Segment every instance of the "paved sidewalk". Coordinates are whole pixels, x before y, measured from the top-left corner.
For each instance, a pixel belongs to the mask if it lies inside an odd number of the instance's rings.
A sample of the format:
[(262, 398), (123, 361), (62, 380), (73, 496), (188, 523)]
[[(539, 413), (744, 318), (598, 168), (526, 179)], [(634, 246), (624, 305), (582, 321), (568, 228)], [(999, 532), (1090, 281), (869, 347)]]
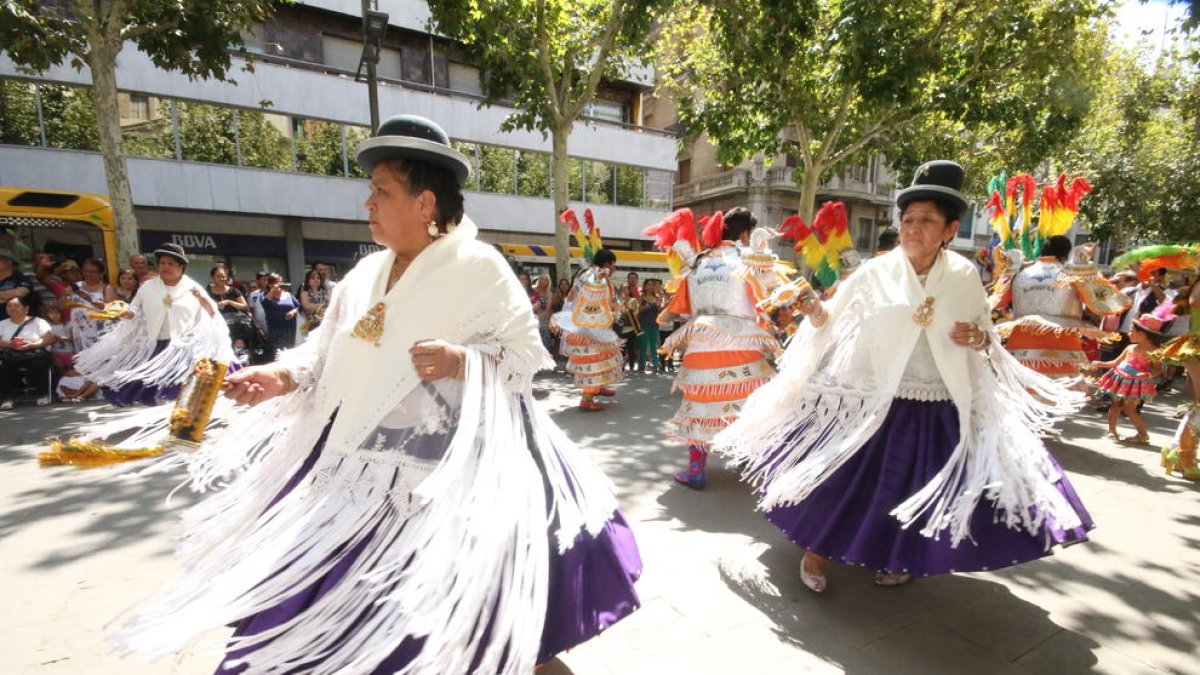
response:
[[(1161, 474), (1157, 449), (1175, 427), (1169, 413), (1183, 398), (1174, 393), (1147, 407), (1154, 447), (1119, 446), (1103, 439), (1104, 417), (1088, 411), (1071, 420), (1051, 446), (1099, 525), (1090, 542), (1061, 551), (1051, 558), (995, 573), (948, 575), (889, 590), (874, 587), (867, 571), (832, 568), (828, 593), (814, 596), (798, 580), (799, 551), (754, 511), (753, 497), (731, 469), (713, 468), (708, 491), (697, 493), (673, 484), (668, 477), (684, 463), (684, 451), (662, 441), (661, 424), (677, 406), (666, 376), (645, 375), (624, 384), (609, 411), (581, 414), (567, 382), (558, 375), (539, 379), (538, 387), (555, 418), (611, 476), (638, 537), (647, 569), (639, 587), (644, 607), (613, 629), (540, 670), (538, 675), (851, 673), (857, 675), (893, 673), (946, 674), (1200, 673), (1200, 486)], [(171, 555), (176, 512), (193, 499), (181, 490), (170, 507), (163, 502), (179, 476), (132, 481), (102, 480), (99, 474), (65, 469), (39, 469), (32, 459), (41, 439), (82, 419), (85, 408), (56, 405), (49, 409), (21, 408), (0, 415), (0, 570), (5, 591), (0, 622), (1, 673), (116, 675), (211, 673), (219, 659), (223, 634), (216, 631), (181, 653), (150, 664), (113, 655), (101, 637), (107, 623), (181, 573)]]

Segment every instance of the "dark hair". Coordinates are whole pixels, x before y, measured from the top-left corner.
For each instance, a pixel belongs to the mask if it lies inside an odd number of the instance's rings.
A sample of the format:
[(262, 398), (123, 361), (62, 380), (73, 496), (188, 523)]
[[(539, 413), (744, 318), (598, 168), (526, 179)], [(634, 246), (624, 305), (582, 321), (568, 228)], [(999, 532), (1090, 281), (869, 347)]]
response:
[(92, 257), (94, 258), (88, 258), (83, 261), (81, 265), (81, 272), (83, 266), (92, 265), (96, 267), (102, 275), (106, 272), (106, 265), (102, 260)]
[(607, 248), (602, 248), (595, 253), (592, 262), (594, 266), (600, 266), (616, 262), (616, 257), (614, 252)]
[(27, 309), (32, 308), (31, 302), (29, 298), (25, 296), (15, 296), (6, 301), (5, 300), (5, 304), (12, 300), (17, 300)]
[(899, 232), (893, 228), (888, 228), (879, 235), (877, 242), (877, 251), (886, 251), (894, 249), (898, 245), (899, 239)]
[(935, 208), (943, 217), (947, 225), (953, 222), (961, 219), (962, 207), (949, 199), (931, 196), (914, 199), (906, 204), (901, 211), (900, 216), (902, 217), (909, 207), (916, 203), (925, 202), (929, 202), (933, 204)]
[(218, 270), (224, 270), (227, 276), (229, 275), (229, 270), (227, 266), (223, 263), (218, 263), (212, 267), (210, 271), (210, 278), (214, 276)]
[(391, 159), (382, 162), (397, 175), (402, 177), (407, 181), (410, 194), (416, 195), (425, 190), (431, 191), (435, 196), (437, 205), (437, 227), (442, 233), (446, 233), (448, 224), (461, 222), (464, 213), (462, 192), (457, 179), (450, 169), (434, 164), (412, 159)]
[(723, 214), (724, 224), (722, 235), (723, 240), (736, 241), (745, 233), (751, 231), (757, 224), (757, 220), (750, 210), (744, 207), (739, 206), (727, 211)]
[(1061, 261), (1065, 261), (1070, 254), (1073, 245), (1070, 239), (1063, 235), (1055, 235), (1048, 238), (1043, 245), (1041, 252), (1042, 256), (1052, 256)]
[[(1168, 338), (1164, 335), (1151, 332), (1140, 326), (1134, 321), (1131, 328), (1131, 332), (1135, 330), (1147, 336), (1151, 343), (1155, 346), (1161, 346)], [(1170, 324), (1163, 324), (1165, 326)]]
[(315, 268), (315, 262), (314, 264), (314, 268), (307, 271), (304, 276), (302, 286), (302, 290), (307, 290), (309, 287), (309, 282), (312, 277), (316, 276), (323, 284), (324, 280), (322, 276)]

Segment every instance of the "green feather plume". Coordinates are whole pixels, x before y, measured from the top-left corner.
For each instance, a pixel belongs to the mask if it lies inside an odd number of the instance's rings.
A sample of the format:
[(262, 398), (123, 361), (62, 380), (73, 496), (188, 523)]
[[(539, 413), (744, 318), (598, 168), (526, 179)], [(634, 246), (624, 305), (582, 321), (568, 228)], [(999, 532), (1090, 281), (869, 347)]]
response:
[(1148, 259), (1181, 254), (1196, 253), (1200, 247), (1171, 244), (1160, 244), (1142, 247), (1128, 252), (1118, 257), (1111, 262), (1111, 268), (1116, 269), (1136, 266), (1142, 261)]

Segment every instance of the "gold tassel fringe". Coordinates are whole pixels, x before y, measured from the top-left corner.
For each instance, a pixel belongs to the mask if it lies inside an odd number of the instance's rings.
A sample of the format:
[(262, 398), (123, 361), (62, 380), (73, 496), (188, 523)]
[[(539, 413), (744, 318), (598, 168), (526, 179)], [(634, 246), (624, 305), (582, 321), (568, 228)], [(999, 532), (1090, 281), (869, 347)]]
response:
[(38, 458), (39, 464), (44, 467), (51, 466), (70, 465), (82, 468), (91, 468), (158, 456), (164, 453), (165, 449), (161, 446), (138, 449), (121, 449), (96, 441), (91, 441), (78, 438), (72, 438), (64, 442), (58, 439), (50, 439), (50, 450), (39, 453)]

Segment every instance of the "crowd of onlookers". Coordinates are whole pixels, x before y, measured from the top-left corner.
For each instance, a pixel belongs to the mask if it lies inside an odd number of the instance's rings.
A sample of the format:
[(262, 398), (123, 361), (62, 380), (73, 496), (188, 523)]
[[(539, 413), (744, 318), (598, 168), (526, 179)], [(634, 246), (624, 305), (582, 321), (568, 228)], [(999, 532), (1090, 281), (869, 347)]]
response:
[[(97, 396), (98, 387), (81, 376), (73, 367), (74, 355), (95, 343), (107, 328), (110, 321), (88, 316), (115, 301), (132, 303), (141, 284), (157, 274), (146, 255), (134, 255), (118, 273), (116, 286), (110, 284), (105, 263), (93, 257), (79, 261), (39, 252), (32, 255), (28, 272), (21, 271), (13, 257), (0, 252), (0, 411), (12, 408), (16, 399), (29, 394), (38, 406), (48, 405), (56, 397), (63, 402), (79, 402)], [(302, 286), (295, 294), (277, 273), (257, 272), (253, 281), (235, 280), (229, 267), (220, 262), (211, 268), (207, 288), (209, 297), (228, 326), (232, 345), (243, 365), (273, 361), (279, 349), (292, 348), (320, 323), (334, 285), (329, 264), (317, 262), (306, 272)]]

